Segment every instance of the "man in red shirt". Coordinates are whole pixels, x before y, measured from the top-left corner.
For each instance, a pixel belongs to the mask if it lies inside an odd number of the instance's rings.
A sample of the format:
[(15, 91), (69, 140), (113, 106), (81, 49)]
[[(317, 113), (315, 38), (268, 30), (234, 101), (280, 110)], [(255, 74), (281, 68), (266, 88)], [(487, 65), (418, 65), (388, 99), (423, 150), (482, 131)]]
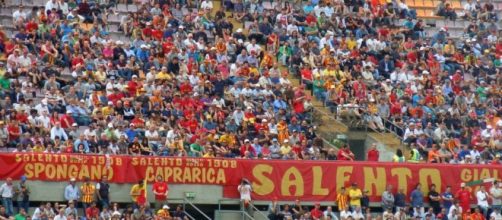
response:
[(379, 151), (375, 148), (377, 148), (376, 144), (372, 144), (372, 145), (370, 149), (367, 153), (367, 161), (378, 161), (379, 159)]
[(322, 215), (323, 217), (323, 213), (320, 209), (320, 203), (316, 203), (314, 208), (311, 211), (311, 216), (316, 220), (321, 219)]
[(153, 185), (152, 189), (155, 196), (155, 207), (158, 209), (164, 205), (167, 199), (168, 193), (168, 188), (167, 181), (166, 183), (161, 175), (157, 175), (157, 180)]
[(337, 160), (353, 161), (354, 159), (354, 155), (350, 150), (347, 144), (344, 144), (338, 152), (337, 158), (339, 159)]
[(96, 202), (92, 202), (91, 206), (86, 209), (85, 211), (86, 217), (87, 220), (98, 220), (99, 218), (100, 211), (99, 210), (96, 206)]
[(66, 114), (62, 115), (61, 120), (60, 118), (61, 127), (64, 129), (66, 129), (72, 126), (73, 122), (74, 124), (75, 122), (72, 116), (72, 111), (67, 109)]
[(246, 152), (249, 152), (250, 156), (251, 154), (253, 158), (254, 157), (256, 156), (256, 152), (254, 148), (251, 144), (249, 139), (245, 139), (244, 144), (245, 145), (241, 146), (240, 151), (241, 157), (244, 157), (246, 154)]
[(470, 209), (471, 196), (471, 192), (465, 187), (465, 183), (461, 183), (461, 188), (456, 194), (456, 198), (458, 199), (459, 203), (462, 208), (463, 212), (465, 212)]

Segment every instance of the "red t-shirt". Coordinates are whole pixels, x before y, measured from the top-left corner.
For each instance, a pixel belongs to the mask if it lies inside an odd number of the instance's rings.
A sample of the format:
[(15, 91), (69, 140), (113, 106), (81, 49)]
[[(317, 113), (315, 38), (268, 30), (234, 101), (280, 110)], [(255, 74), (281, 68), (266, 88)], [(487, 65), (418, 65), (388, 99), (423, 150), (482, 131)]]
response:
[(66, 114), (62, 116), (60, 120), (61, 126), (61, 127), (65, 129), (71, 127), (74, 122), (74, 121), (73, 117), (67, 114)]
[(86, 210), (86, 215), (88, 218), (97, 219), (99, 218), (99, 214), (100, 212), (98, 208), (96, 207), (88, 207)]
[(379, 151), (377, 150), (372, 150), (374, 149), (370, 150), (369, 149), (367, 156), (367, 161), (378, 161), (379, 157)]
[(155, 195), (155, 199), (158, 200), (166, 200), (167, 198), (167, 196), (165, 195), (168, 190), (168, 186), (166, 182), (155, 182), (153, 185), (153, 190), (156, 192), (162, 194), (160, 195)]
[(459, 203), (462, 208), (462, 210), (469, 210), (470, 208), (470, 198), (471, 192), (470, 192), (466, 189), (460, 189), (456, 194), (457, 197), (459, 201)]
[(311, 210), (311, 216), (317, 219), (321, 218), (321, 217), (323, 214), (323, 212), (319, 209), (315, 208)]
[[(17, 140), (20, 136), (20, 127), (18, 126), (8, 125), (7, 130), (9, 134), (9, 139), (10, 141)], [(13, 135), (13, 133), (18, 133), (15, 135)]]

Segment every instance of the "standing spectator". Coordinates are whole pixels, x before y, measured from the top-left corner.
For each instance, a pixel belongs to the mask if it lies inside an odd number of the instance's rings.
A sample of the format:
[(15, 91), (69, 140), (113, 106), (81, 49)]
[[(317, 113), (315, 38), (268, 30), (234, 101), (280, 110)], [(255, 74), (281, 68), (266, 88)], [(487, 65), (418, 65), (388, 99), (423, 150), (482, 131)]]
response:
[(363, 213), (366, 213), (366, 211), (369, 207), (370, 200), (368, 195), (369, 191), (370, 190), (363, 190), (363, 192), (360, 203), (361, 203), (361, 209)]
[(348, 207), (348, 195), (347, 195), (345, 187), (341, 187), (339, 192), (336, 197), (336, 201), (338, 208), (339, 212), (343, 211), (344, 210)]
[(339, 219), (337, 218), (335, 213), (332, 208), (332, 206), (327, 206), (326, 210), (323, 213), (323, 214), (326, 219), (337, 220)]
[(396, 210), (400, 210), (405, 208), (406, 204), (406, 196), (403, 188), (400, 188), (394, 197), (395, 199), (394, 206), (395, 204)]
[(466, 211), (470, 210), (470, 203), (472, 198), (471, 193), (465, 186), (465, 183), (461, 183), (461, 189), (456, 192), (455, 196), (458, 200), (463, 212), (468, 212)]
[(360, 188), (359, 190), (357, 183), (355, 182), (353, 182), (351, 187), (348, 192), (349, 197), (350, 201), (349, 203), (352, 210), (357, 207), (361, 207), (361, 203), (360, 200), (362, 197), (362, 192)]
[(441, 210), (441, 208), (440, 204), (441, 198), (439, 194), (436, 190), (436, 186), (435, 184), (431, 184), (430, 187), (428, 194), (429, 204), (433, 209), (435, 215), (437, 215)]
[(488, 213), (489, 206), (488, 199), (491, 197), (486, 190), (484, 185), (481, 185), (479, 189), (476, 193), (477, 204), (479, 209), (480, 209), (484, 217), (486, 218)]
[(13, 207), (13, 203), (12, 199), (14, 195), (14, 189), (12, 181), (12, 178), (8, 177), (10, 178), (7, 178), (5, 183), (0, 186), (0, 193), (2, 200), (3, 207), (6, 209), (6, 213), (8, 216), (12, 216), (14, 213)]
[(110, 190), (110, 186), (108, 183), (108, 178), (107, 176), (103, 176), (100, 182), (97, 183), (95, 189), (96, 187), (96, 193), (99, 204), (102, 208), (107, 207), (109, 207), (110, 201), (110, 196), (109, 198)]
[(421, 185), (420, 183), (416, 185), (414, 189), (411, 193), (410, 198), (410, 202), (413, 209), (414, 216), (423, 216), (424, 214), (424, 204), (423, 199), (424, 195), (422, 191), (421, 190)]
[(502, 205), (502, 190), (501, 185), (502, 187), (502, 182), (500, 182), (496, 180), (495, 182), (494, 180), (492, 187), (490, 188), (490, 192), (492, 199), (492, 208), (495, 210), (499, 210), (499, 212)]
[(27, 213), (29, 210), (29, 197), (30, 191), (26, 183), (27, 178), (23, 175), (22, 177), (21, 175), (21, 179), (18, 186), (14, 189), (15, 195), (18, 211), (18, 213), (21, 209), (22, 207)]
[(241, 184), (238, 186), (238, 190), (240, 194), (241, 205), (241, 209), (244, 210), (249, 211), (251, 207), (250, 205), (251, 201), (251, 195), (252, 189), (250, 184), (248, 180), (244, 178), (244, 179), (241, 180)]
[(388, 185), (386, 188), (386, 189), (382, 194), (382, 207), (385, 211), (386, 210), (389, 208), (393, 209), (395, 200), (394, 196), (392, 192), (392, 185)]
[(168, 188), (167, 181), (166, 183), (161, 175), (158, 175), (156, 179), (156, 181), (153, 185), (152, 189), (155, 196), (155, 208), (158, 209), (164, 204), (166, 203), (168, 194)]
[(138, 207), (138, 203), (139, 205), (141, 198), (140, 200), (141, 195), (145, 193), (146, 192), (142, 192), (145, 190), (143, 185), (144, 185), (143, 179), (142, 181), (141, 179), (137, 184), (135, 184), (131, 187), (130, 194), (133, 203), (133, 207), (135, 208)]
[(374, 143), (373, 143), (370, 149), (367, 153), (367, 161), (375, 161), (375, 162), (379, 161), (379, 151), (377, 149), (377, 145)]
[(451, 186), (446, 186), (445, 192), (441, 195), (441, 199), (443, 202), (442, 207), (446, 209), (449, 213), (450, 208), (453, 204), (454, 198), (453, 194), (451, 192)]
[(94, 185), (90, 183), (90, 179), (89, 177), (85, 177), (84, 180), (84, 182), (80, 188), (82, 196), (81, 197), (82, 206), (87, 212), (87, 208), (93, 203), (95, 203), (95, 196), (96, 192), (95, 185)]

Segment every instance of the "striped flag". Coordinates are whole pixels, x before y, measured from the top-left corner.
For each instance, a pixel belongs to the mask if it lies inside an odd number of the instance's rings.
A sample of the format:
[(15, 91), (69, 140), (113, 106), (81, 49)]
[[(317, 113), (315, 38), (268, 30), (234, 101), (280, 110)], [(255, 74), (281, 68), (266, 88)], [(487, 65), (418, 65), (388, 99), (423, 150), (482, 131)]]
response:
[(480, 185), (488, 183), (491, 183), (497, 179), (493, 178), (485, 178), (487, 179), (483, 179), (474, 181), (466, 182), (466, 186), (473, 186)]

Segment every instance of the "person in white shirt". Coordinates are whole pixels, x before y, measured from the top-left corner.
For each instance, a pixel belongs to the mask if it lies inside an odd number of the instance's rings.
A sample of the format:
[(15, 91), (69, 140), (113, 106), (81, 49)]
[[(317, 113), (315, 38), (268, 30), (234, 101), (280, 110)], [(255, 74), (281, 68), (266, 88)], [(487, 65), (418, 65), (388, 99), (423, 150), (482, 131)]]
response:
[(499, 211), (502, 205), (502, 182), (496, 181), (494, 181), (493, 185), (490, 189), (490, 193), (492, 198), (492, 208), (499, 208)]
[(7, 178), (5, 183), (0, 186), (0, 192), (1, 198), (3, 202), (1, 203), (3, 204), (6, 211), (6, 214), (10, 216), (14, 215), (13, 203), (12, 198), (14, 194), (14, 190), (12, 180), (11, 178)]
[(361, 207), (359, 206), (358, 205), (352, 213), (352, 218), (358, 220), (363, 220), (365, 219), (364, 215), (361, 210)]
[(484, 185), (481, 185), (479, 189), (476, 194), (477, 204), (483, 213), (484, 216), (487, 216), (487, 214), (489, 207), (488, 199), (491, 197), (486, 190)]
[(148, 143), (152, 145), (155, 151), (159, 146), (160, 140), (160, 136), (156, 129), (156, 127), (152, 125), (153, 126), (150, 126), (149, 130), (145, 131), (145, 136), (148, 140)]
[(331, 218), (331, 220), (338, 220), (337, 216), (336, 215), (333, 211), (331, 206), (327, 206), (326, 210), (323, 213), (324, 217), (328, 218), (326, 217), (330, 216)]
[(66, 216), (65, 215), (65, 211), (62, 207), (59, 211), (59, 214), (55, 216), (53, 220), (67, 220)]
[(249, 205), (251, 202), (251, 196), (252, 188), (248, 180), (244, 178), (244, 179), (241, 180), (241, 184), (237, 188), (240, 194), (240, 198), (242, 207), (243, 210), (247, 210), (250, 206)]
[(350, 217), (348, 216), (352, 217), (352, 213), (349, 211), (349, 207), (347, 206), (346, 205), (345, 209), (340, 212), (340, 219), (342, 220), (346, 220)]
[(56, 137), (58, 137), (62, 140), (68, 140), (68, 137), (66, 133), (62, 127), (61, 129), (61, 125), (58, 121), (56, 124), (57, 125), (53, 127), (50, 132), (51, 133), (50, 138), (51, 136), (51, 140), (55, 140)]
[(500, 207), (494, 207), (492, 213), (490, 215), (490, 220), (502, 220), (502, 215), (500, 211)]
[(14, 11), (12, 16), (13, 18), (14, 24), (21, 24), (25, 22), (28, 17), (28, 12), (24, 11), (24, 6), (22, 5), (20, 5), (16, 11)]
[(212, 1), (206, 0), (205, 0), (201, 2), (201, 9), (207, 10), (211, 10), (213, 9), (213, 5)]
[(46, 11), (51, 11), (53, 9), (59, 9), (59, 3), (55, 0), (50, 0), (46, 3), (45, 8)]

